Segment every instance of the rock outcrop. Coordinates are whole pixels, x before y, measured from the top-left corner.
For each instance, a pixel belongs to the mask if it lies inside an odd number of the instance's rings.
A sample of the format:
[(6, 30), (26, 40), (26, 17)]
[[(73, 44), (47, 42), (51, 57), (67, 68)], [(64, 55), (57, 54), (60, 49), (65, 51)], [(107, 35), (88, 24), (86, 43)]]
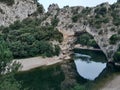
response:
[[(57, 17), (59, 20), (59, 22), (57, 26), (55, 27), (65, 35), (65, 33), (68, 33), (68, 35), (71, 36), (75, 36), (73, 35), (77, 32), (86, 32), (92, 35), (99, 46), (106, 56), (109, 61), (113, 60), (114, 53), (116, 52), (119, 47), (120, 43), (120, 40), (118, 40), (113, 44), (110, 43), (110, 38), (114, 35), (120, 36), (119, 35), (119, 33), (120, 25), (116, 19), (117, 18), (120, 19), (120, 4), (118, 3), (112, 4), (114, 5), (109, 5), (109, 3), (104, 3), (95, 7), (90, 8), (88, 7), (85, 8), (81, 6), (71, 7), (67, 6), (63, 8), (58, 10), (58, 5), (54, 4), (49, 7), (48, 12), (48, 13), (52, 14), (43, 22), (48, 22), (50, 24), (51, 24), (50, 22), (52, 19)], [(70, 41), (73, 42), (76, 40), (74, 39)], [(113, 13), (117, 15), (116, 17), (113, 14)], [(68, 50), (70, 48), (69, 46)], [(70, 35), (69, 34), (70, 33), (71, 33)], [(57, 10), (57, 13), (56, 11)], [(48, 21), (49, 19), (49, 22)], [(66, 45), (67, 47), (67, 44)]]
[(3, 26), (7, 26), (13, 23), (14, 21), (19, 20), (21, 21), (22, 20), (26, 18), (37, 10), (37, 2), (34, 1), (36, 0), (15, 0), (14, 4), (10, 6), (8, 6), (8, 5), (4, 3), (0, 3), (0, 26), (3, 25)]
[[(56, 24), (58, 20), (58, 24), (56, 26), (56, 27), (64, 36), (64, 40), (61, 46), (60, 46), (63, 51), (63, 53), (67, 53), (71, 50), (75, 41), (75, 33), (80, 32), (86, 32), (92, 35), (99, 46), (106, 56), (109, 61), (113, 60), (113, 56), (115, 52), (116, 52), (120, 45), (120, 5), (119, 0), (117, 1), (119, 2), (112, 4), (114, 5), (109, 5), (109, 3), (104, 3), (99, 5), (95, 7), (85, 7), (87, 8), (80, 6), (72, 7), (66, 6), (63, 8), (61, 10), (57, 4), (53, 4), (49, 6), (48, 11), (48, 12), (43, 15), (45, 17), (44, 20), (41, 25), (51, 25), (51, 23), (54, 19)], [(3, 3), (0, 3), (0, 25), (7, 26), (17, 20), (22, 20), (26, 18), (31, 15), (35, 12), (37, 11), (37, 2), (34, 2), (37, 0), (15, 0), (15, 3), (11, 6), (9, 6)], [(111, 41), (115, 43), (111, 43), (110, 39), (113, 37), (114, 35), (116, 39), (115, 40), (117, 41)]]

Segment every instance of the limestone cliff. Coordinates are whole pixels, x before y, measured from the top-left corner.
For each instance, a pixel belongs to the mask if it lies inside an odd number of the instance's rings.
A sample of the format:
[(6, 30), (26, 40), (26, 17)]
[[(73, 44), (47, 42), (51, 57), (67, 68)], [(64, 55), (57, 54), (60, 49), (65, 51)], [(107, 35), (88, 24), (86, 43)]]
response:
[[(105, 54), (108, 59), (109, 60), (113, 60), (113, 56), (115, 52), (116, 52), (120, 45), (120, 4), (119, 0), (118, 1), (118, 2), (111, 5), (108, 3), (104, 3), (99, 5), (95, 7), (85, 7), (79, 6), (73, 7), (65, 6), (65, 7), (60, 9), (58, 5), (57, 4), (53, 4), (48, 8), (48, 12), (43, 14), (44, 19), (43, 20), (40, 26), (52, 24), (53, 25), (62, 33), (63, 33), (64, 39), (63, 43), (60, 45), (63, 53), (67, 53), (73, 48), (73, 44), (75, 41), (75, 33), (86, 32), (92, 35), (97, 43), (101, 49)], [(8, 5), (4, 3), (0, 3), (0, 25), (7, 26), (17, 20), (22, 20), (30, 16), (35, 12), (37, 11), (37, 4), (36, 0), (14, 0), (16, 1), (12, 4), (14, 5)]]
[[(92, 8), (86, 7), (86, 8), (81, 6), (71, 7), (67, 6), (61, 9), (56, 4), (50, 5), (49, 10), (47, 13), (49, 13), (49, 14), (48, 18), (43, 22), (51, 24), (51, 22), (54, 18), (59, 20), (58, 25), (55, 27), (58, 28), (63, 34), (65, 38), (67, 33), (67, 37), (75, 36), (74, 35), (75, 33), (82, 32), (86, 32), (92, 35), (99, 46), (105, 54), (108, 60), (113, 60), (113, 56), (115, 52), (116, 52), (119, 47), (120, 43), (119, 36), (120, 38), (119, 30), (120, 32), (120, 3), (118, 2), (111, 5), (108, 3), (104, 3), (95, 7), (90, 7)], [(63, 42), (69, 41), (66, 45), (67, 49), (69, 50), (70, 46), (69, 48), (68, 43), (74, 42), (75, 39), (71, 39), (71, 41), (69, 40), (71, 38), (67, 38), (69, 39), (65, 41)], [(114, 37), (116, 37), (115, 40), (112, 39)], [(110, 43), (113, 42), (115, 43)]]
[(18, 20), (22, 20), (26, 18), (37, 10), (37, 2), (34, 1), (36, 0), (14, 0), (14, 1), (13, 5), (8, 5), (5, 3), (0, 3), (0, 26), (3, 25), (3, 26), (7, 26), (14, 22), (14, 21)]

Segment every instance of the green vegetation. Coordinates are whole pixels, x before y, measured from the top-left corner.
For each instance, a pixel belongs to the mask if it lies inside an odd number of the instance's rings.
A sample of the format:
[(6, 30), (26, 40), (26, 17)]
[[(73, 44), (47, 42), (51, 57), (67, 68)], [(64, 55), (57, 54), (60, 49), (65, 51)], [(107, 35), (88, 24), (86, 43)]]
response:
[(92, 36), (87, 33), (84, 33), (80, 35), (77, 39), (76, 43), (79, 44), (89, 46), (91, 46), (95, 48), (99, 48), (99, 47)]
[(52, 26), (54, 26), (54, 27), (58, 25), (59, 19), (55, 16), (51, 21)]
[(0, 2), (4, 3), (11, 6), (12, 5), (14, 4), (14, 0), (0, 0)]
[(74, 23), (78, 22), (79, 20), (81, 24), (81, 21), (84, 25), (84, 22), (88, 22), (85, 24), (89, 24), (91, 26), (97, 28), (95, 29), (99, 29), (103, 26), (111, 21), (112, 21), (113, 25), (118, 26), (119, 26), (120, 21), (120, 17), (119, 12), (120, 4), (118, 3), (116, 3), (112, 5), (108, 8), (106, 6), (105, 3), (102, 4), (101, 5), (96, 7), (94, 10), (94, 11), (93, 13), (92, 9), (87, 7), (83, 9), (79, 14), (77, 9), (75, 12), (74, 7), (72, 11), (73, 15), (71, 18)]
[(5, 13), (0, 7), (0, 13), (5, 14)]
[(114, 55), (114, 59), (115, 61), (119, 61), (120, 63), (120, 46), (117, 51)]
[(102, 51), (97, 51), (84, 49), (79, 49), (75, 48), (73, 51), (76, 53), (79, 53), (91, 56), (93, 61), (98, 62), (106, 63), (107, 61), (107, 59), (105, 55)]
[(22, 90), (20, 89), (21, 87), (21, 86), (20, 82), (16, 81), (16, 80), (13, 75), (14, 74), (10, 74), (2, 76), (2, 78), (0, 78), (0, 90)]
[(104, 24), (109, 23), (110, 17), (108, 16), (111, 16), (107, 13), (109, 13), (106, 7), (105, 7), (101, 5), (101, 7), (96, 7), (95, 11), (94, 9), (95, 16), (94, 16), (90, 18), (88, 18), (88, 23), (89, 21), (90, 25), (98, 29), (101, 28), (102, 24)]
[(53, 66), (43, 67), (39, 68), (26, 72), (17, 73), (15, 76), (15, 79), (18, 81), (22, 82), (22, 86), (20, 90), (62, 90), (61, 87), (62, 80), (63, 82), (65, 78), (64, 73), (61, 68), (60, 65), (55, 65)]
[(118, 0), (118, 3), (116, 3), (112, 5), (111, 6), (111, 15), (113, 19), (113, 24), (117, 26), (119, 26), (120, 21), (120, 17), (119, 12), (120, 4)]
[(95, 13), (99, 15), (103, 15), (102, 16), (106, 15), (107, 11), (107, 8), (102, 6), (100, 7), (95, 9)]
[(39, 13), (43, 13), (44, 12), (44, 8), (43, 5), (38, 3), (37, 6), (37, 12)]
[(119, 50), (115, 53), (114, 58), (115, 61), (120, 61), (120, 50)]
[(117, 26), (119, 26), (120, 22), (120, 17), (118, 12), (120, 11), (117, 10), (113, 10), (113, 13), (112, 11), (111, 15), (113, 18), (113, 24)]
[[(20, 89), (20, 84), (14, 79), (12, 71), (16, 71), (17, 70), (16, 66), (18, 65), (16, 64), (13, 65), (15, 66), (10, 66), (12, 59), (13, 58), (12, 53), (9, 49), (7, 44), (1, 36), (0, 37), (0, 90), (20, 90), (19, 87)], [(6, 72), (7, 70), (7, 74), (3, 74)], [(8, 71), (11, 70), (11, 73)], [(5, 68), (8, 67), (7, 69)]]
[(12, 54), (4, 40), (0, 37), (0, 74), (5, 72), (5, 67), (10, 64), (10, 63), (12, 59)]
[(77, 85), (72, 89), (70, 90), (86, 90), (85, 85)]
[(110, 40), (110, 44), (116, 44), (117, 42), (118, 40), (119, 42), (120, 36), (116, 34), (115, 34), (111, 36), (109, 40)]
[(87, 15), (90, 13), (91, 9), (92, 8), (87, 7), (83, 9), (81, 13), (84, 15), (82, 16)]
[(56, 29), (52, 26), (40, 26), (40, 24), (42, 20), (36, 19), (32, 19), (28, 18), (22, 21), (23, 22), (17, 21), (13, 24), (12, 24), (8, 27), (1, 27), (1, 29), (0, 29), (2, 33), (2, 35), (9, 47), (9, 48), (13, 54), (14, 58), (19, 58), (30, 57), (34, 56), (39, 55), (50, 57), (55, 55), (59, 55), (60, 51), (60, 48), (57, 48), (60, 46), (54, 45), (49, 41), (56, 41), (61, 42), (63, 37), (62, 38), (62, 34)]
[(85, 16), (86, 16), (90, 13), (91, 9), (92, 8), (87, 7), (83, 9), (81, 13), (78, 13), (78, 9), (77, 11), (73, 10), (75, 11), (72, 10), (73, 16), (71, 18), (74, 23), (76, 22), (81, 18), (85, 18)]
[(79, 17), (79, 14), (76, 14), (71, 17), (73, 18), (71, 18), (74, 23), (78, 21)]
[[(91, 26), (98, 28), (96, 29), (102, 28), (100, 27), (104, 24), (106, 24), (110, 22), (111, 19), (113, 23), (115, 26), (119, 26), (120, 20), (119, 11), (120, 5), (118, 3), (114, 3), (116, 4), (111, 5), (111, 7), (107, 9), (104, 5), (105, 4), (101, 4), (100, 8), (99, 6), (95, 8), (97, 9), (94, 10), (95, 15), (93, 17), (89, 18), (88, 19), (89, 22)], [(112, 18), (114, 19), (112, 20), (111, 18)]]

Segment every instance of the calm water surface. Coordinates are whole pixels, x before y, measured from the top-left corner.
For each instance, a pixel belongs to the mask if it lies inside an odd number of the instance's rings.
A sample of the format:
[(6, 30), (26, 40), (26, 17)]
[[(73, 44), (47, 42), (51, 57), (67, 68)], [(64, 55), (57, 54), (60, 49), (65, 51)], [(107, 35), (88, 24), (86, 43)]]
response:
[(106, 59), (102, 52), (94, 51), (86, 51), (85, 53), (85, 50), (80, 50), (76, 52), (75, 55), (74, 60), (77, 70), (77, 71), (79, 74), (81, 76), (86, 79), (91, 80), (92, 80), (96, 79), (99, 75), (106, 67)]
[[(65, 80), (65, 76), (66, 76), (64, 72), (63, 71), (63, 70), (60, 65), (52, 65), (54, 66), (45, 67), (34, 69), (30, 71), (26, 72), (21, 72), (16, 74), (15, 76), (16, 80), (20, 81), (22, 83), (22, 87), (21, 90), (62, 90), (61, 87), (61, 83)], [(79, 50), (75, 50), (75, 57), (72, 59), (74, 59), (73, 66), (75, 61), (75, 64), (77, 68), (77, 70), (80, 76), (82, 76), (82, 77), (87, 79), (94, 80), (102, 71), (105, 68), (106, 64), (106, 59), (103, 53), (99, 52), (87, 51), (81, 50), (83, 51)], [(81, 79), (80, 81), (83, 83), (83, 82)], [(79, 78), (78, 76), (77, 79)], [(70, 70), (69, 72), (71, 72)], [(72, 69), (72, 66), (71, 67)]]

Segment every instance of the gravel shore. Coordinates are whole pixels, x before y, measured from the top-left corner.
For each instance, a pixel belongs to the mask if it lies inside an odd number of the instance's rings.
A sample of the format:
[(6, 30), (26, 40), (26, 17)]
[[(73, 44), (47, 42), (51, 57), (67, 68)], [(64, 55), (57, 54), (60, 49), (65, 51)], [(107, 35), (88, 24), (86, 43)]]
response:
[(21, 65), (20, 69), (18, 70), (21, 71), (28, 71), (28, 70), (42, 66), (46, 66), (58, 63), (64, 60), (60, 59), (60, 57), (54, 56), (55, 57), (45, 58), (41, 57), (37, 57), (22, 59), (17, 59), (13, 60), (16, 61), (20, 63)]

